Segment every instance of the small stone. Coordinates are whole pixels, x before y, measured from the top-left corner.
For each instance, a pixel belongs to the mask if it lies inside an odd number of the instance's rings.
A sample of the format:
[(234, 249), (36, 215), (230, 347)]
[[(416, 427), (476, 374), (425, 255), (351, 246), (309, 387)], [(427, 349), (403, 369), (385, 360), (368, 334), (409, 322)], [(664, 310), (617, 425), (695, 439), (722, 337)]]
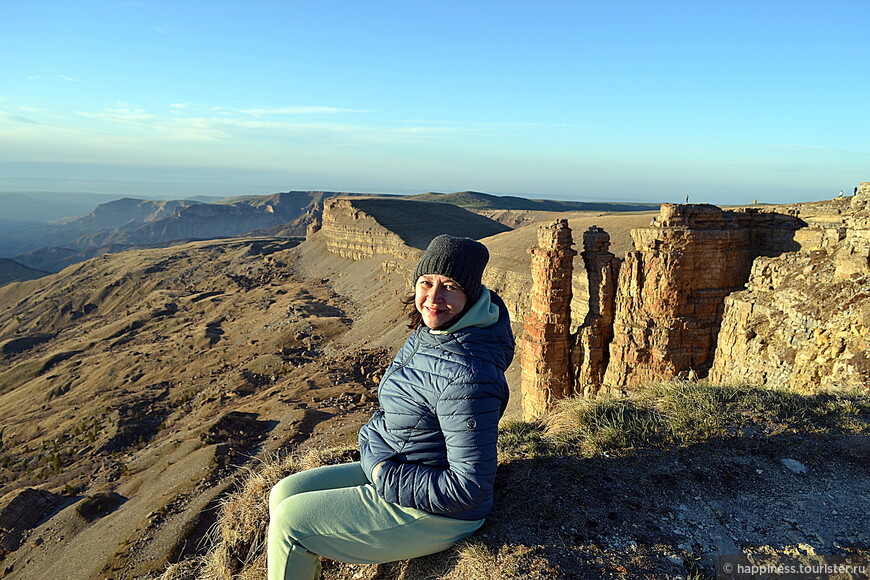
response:
[(855, 435), (846, 440), (844, 445), (848, 453), (854, 458), (862, 462), (870, 462), (870, 437)]
[(796, 474), (802, 474), (807, 473), (807, 467), (798, 461), (791, 459), (785, 458), (781, 460), (782, 464), (786, 466), (790, 470)]

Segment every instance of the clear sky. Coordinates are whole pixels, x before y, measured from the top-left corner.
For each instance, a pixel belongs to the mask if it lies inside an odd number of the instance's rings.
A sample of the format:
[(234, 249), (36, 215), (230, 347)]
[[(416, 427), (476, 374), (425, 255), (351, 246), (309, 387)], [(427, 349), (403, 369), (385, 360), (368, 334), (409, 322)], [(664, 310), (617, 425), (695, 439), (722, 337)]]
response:
[(137, 194), (259, 194), (291, 190), (361, 191), (406, 193), (471, 190), (545, 198), (656, 201), (731, 203), (808, 201), (829, 198), (870, 178), (870, 3), (866, 0), (715, 1), (595, 0), (207, 1), (191, 0), (1, 0), (0, 11), (0, 190), (63, 190)]

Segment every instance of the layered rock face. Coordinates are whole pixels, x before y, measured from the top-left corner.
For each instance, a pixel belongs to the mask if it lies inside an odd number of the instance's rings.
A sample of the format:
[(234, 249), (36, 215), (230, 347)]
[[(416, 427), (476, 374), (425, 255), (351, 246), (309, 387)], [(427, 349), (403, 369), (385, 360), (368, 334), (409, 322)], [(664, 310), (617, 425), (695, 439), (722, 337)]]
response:
[(864, 183), (854, 198), (789, 208), (807, 225), (795, 235), (801, 250), (775, 258), (759, 257), (753, 265), (746, 289), (727, 298), (710, 379), (719, 382), (771, 383), (809, 392), (822, 388), (852, 388), (867, 389), (870, 384), (870, 230), (870, 183)]
[(360, 260), (370, 258), (377, 254), (385, 254), (400, 258), (409, 257), (410, 249), (401, 237), (384, 227), (374, 217), (354, 206), (353, 200), (338, 198), (324, 200), (321, 230), (326, 236), (326, 246), (328, 250), (349, 259)]
[(583, 235), (584, 250), (581, 254), (584, 264), (588, 283), (589, 299), (588, 310), (582, 324), (578, 329), (573, 346), (574, 376), (574, 389), (576, 393), (592, 397), (597, 393), (603, 381), (609, 360), (609, 346), (613, 338), (616, 286), (620, 261), (609, 251), (610, 239), (609, 233), (593, 225)]
[(836, 269), (835, 276), (837, 280), (847, 280), (854, 277), (870, 273), (870, 182), (864, 182), (859, 186), (859, 190), (851, 200), (848, 214), (844, 218), (845, 233), (844, 239), (836, 254)]
[(358, 261), (377, 254), (391, 255), (397, 258), (412, 258), (420, 255), (418, 251), (425, 250), (431, 240), (440, 234), (479, 239), (510, 230), (507, 226), (451, 204), (397, 199), (356, 197), (352, 198), (336, 198), (325, 200), (322, 221), (322, 233), (327, 237), (327, 250)]
[(306, 239), (310, 238), (313, 235), (319, 231), (322, 227), (322, 223), (320, 218), (314, 218), (306, 227)]
[(572, 249), (573, 241), (567, 221), (563, 219), (538, 228), (537, 245), (529, 250), (532, 257), (532, 272), (531, 307), (525, 319), (521, 347), (523, 415), (528, 420), (545, 414), (553, 401), (573, 394), (569, 351), (570, 311), (572, 291), (573, 259), (577, 252)]
[(725, 211), (715, 206), (703, 204), (682, 205), (662, 204), (660, 215), (649, 227), (631, 231), (636, 250), (629, 252), (620, 271), (609, 365), (603, 381), (608, 387), (620, 389), (659, 380), (667, 380), (677, 376), (706, 376), (712, 364), (726, 296), (743, 288), (749, 276), (753, 260), (759, 255), (772, 254), (794, 245), (790, 240), (801, 222), (793, 216), (751, 211)]

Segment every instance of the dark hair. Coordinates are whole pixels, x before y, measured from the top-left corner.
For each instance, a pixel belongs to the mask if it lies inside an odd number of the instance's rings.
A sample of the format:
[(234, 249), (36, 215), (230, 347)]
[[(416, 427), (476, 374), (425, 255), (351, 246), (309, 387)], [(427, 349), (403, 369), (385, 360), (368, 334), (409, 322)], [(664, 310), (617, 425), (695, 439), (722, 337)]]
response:
[(420, 326), (423, 323), (422, 318), (422, 314), (417, 310), (415, 302), (415, 292), (411, 292), (399, 301), (404, 305), (403, 309), (408, 321), (407, 328), (413, 330)]

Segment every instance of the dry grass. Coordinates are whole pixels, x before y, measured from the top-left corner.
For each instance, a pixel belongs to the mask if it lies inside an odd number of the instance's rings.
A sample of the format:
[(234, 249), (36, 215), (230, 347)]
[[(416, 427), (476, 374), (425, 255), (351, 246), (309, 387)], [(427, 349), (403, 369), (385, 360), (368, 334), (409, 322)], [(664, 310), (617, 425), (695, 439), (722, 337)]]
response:
[(293, 473), (325, 465), (348, 462), (354, 460), (355, 449), (343, 448), (314, 448), (282, 457), (272, 456), (245, 470), (237, 491), (227, 496), (222, 502), (218, 521), (211, 531), (209, 540), (212, 547), (205, 556), (191, 559), (170, 566), (161, 576), (161, 580), (241, 580), (265, 578), (265, 541), (269, 518), (268, 509), (268, 496), (272, 487), (283, 478)]
[[(444, 552), (412, 560), (369, 566), (351, 565), (325, 560), (323, 576), (325, 580), (453, 580), (567, 578), (552, 552), (535, 544), (547, 542), (534, 530), (535, 522), (560, 522), (561, 528), (581, 528), (587, 516), (581, 511), (570, 517), (564, 512), (569, 481), (589, 479), (584, 470), (596, 469), (590, 461), (623, 455), (630, 464), (636, 450), (685, 446), (720, 440), (795, 433), (838, 434), (870, 434), (870, 397), (860, 393), (828, 393), (805, 395), (780, 390), (738, 386), (718, 386), (700, 382), (676, 381), (651, 385), (625, 398), (571, 399), (560, 402), (546, 422), (506, 421), (499, 438), (500, 478), (496, 496), (501, 505), (480, 533)], [(249, 470), (237, 492), (225, 499), (212, 539), (212, 548), (206, 556), (172, 565), (160, 580), (243, 580), (265, 578), (265, 538), (268, 521), (267, 495), (273, 484), (292, 472), (355, 459), (352, 448), (316, 449), (280, 458), (272, 457)], [(622, 570), (616, 563), (621, 554), (593, 544), (585, 549), (603, 551), (587, 560), (604, 559), (600, 569)], [(688, 562), (685, 569), (687, 578), (702, 578), (706, 575)], [(547, 481), (555, 482), (564, 489), (556, 492)], [(643, 565), (661, 557), (654, 554)]]
[(493, 580), (522, 580), (540, 578), (548, 578), (547, 572), (552, 571), (550, 565), (546, 559), (537, 554), (535, 549), (524, 545), (513, 545), (507, 544), (497, 547), (492, 547), (483, 543), (469, 542), (458, 548), (458, 557), (452, 570), (444, 576), (438, 577), (442, 580), (466, 580), (470, 579)]
[[(729, 438), (753, 432), (769, 435), (792, 432), (817, 433), (861, 433), (870, 429), (870, 399), (866, 394), (855, 392), (826, 392), (808, 395), (785, 390), (736, 385), (714, 385), (710, 383), (679, 380), (648, 385), (625, 398), (606, 397), (594, 399), (572, 398), (560, 401), (545, 422), (543, 437), (527, 435), (524, 441), (513, 444), (516, 448), (548, 446), (592, 456), (640, 447), (657, 447), (698, 443), (717, 438)], [(511, 426), (512, 434), (520, 430), (519, 426)]]

